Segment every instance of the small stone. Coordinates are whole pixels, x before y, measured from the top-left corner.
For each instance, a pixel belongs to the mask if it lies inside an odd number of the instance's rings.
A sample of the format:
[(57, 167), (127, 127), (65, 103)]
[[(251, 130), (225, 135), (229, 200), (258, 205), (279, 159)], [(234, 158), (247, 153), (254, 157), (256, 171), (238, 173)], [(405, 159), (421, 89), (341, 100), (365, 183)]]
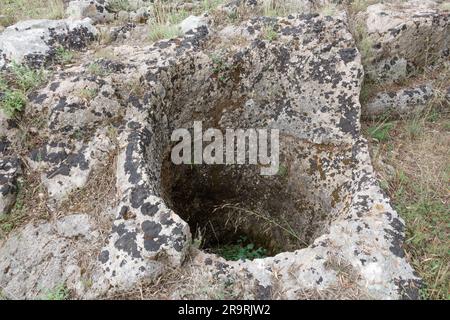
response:
[(124, 12), (123, 10), (118, 13), (117, 18), (120, 21), (125, 22), (129, 20), (130, 18), (130, 16), (129, 12), (125, 11)]
[(202, 26), (206, 26), (208, 25), (207, 18), (198, 16), (195, 16), (191, 15), (180, 23), (180, 27), (183, 33), (185, 33), (191, 30), (196, 29)]

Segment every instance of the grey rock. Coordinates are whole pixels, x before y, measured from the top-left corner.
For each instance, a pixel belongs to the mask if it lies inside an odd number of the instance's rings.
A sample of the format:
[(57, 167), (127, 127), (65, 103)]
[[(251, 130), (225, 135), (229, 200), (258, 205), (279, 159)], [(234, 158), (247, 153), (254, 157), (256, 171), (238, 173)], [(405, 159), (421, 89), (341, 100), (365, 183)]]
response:
[(398, 91), (381, 92), (367, 102), (363, 109), (363, 116), (368, 117), (374, 117), (389, 113), (389, 117), (397, 117), (401, 115), (416, 114), (426, 108), (435, 96), (433, 85), (430, 83), (422, 85), (416, 87), (404, 88)]
[(41, 179), (43, 184), (46, 188), (49, 196), (50, 205), (55, 206), (62, 202), (71, 191), (82, 188), (87, 182), (92, 171), (106, 160), (108, 153), (113, 149), (113, 144), (107, 136), (104, 130), (100, 129), (89, 143), (78, 141), (71, 146), (52, 142), (37, 150), (33, 151), (29, 159), (29, 165), (34, 168), (42, 170)]
[(187, 33), (187, 32), (200, 27), (208, 25), (208, 21), (207, 17), (203, 16), (195, 16), (191, 15), (180, 23), (179, 27), (180, 27), (183, 33)]
[(42, 299), (54, 288), (65, 284), (68, 289), (76, 291), (81, 289), (83, 282), (82, 270), (79, 266), (80, 258), (91, 250), (92, 242), (97, 239), (92, 232), (94, 226), (88, 215), (79, 214), (65, 217), (54, 222), (39, 223), (35, 225), (31, 223), (13, 234), (0, 248), (0, 284), (3, 295), (10, 299)]
[(77, 0), (75, 1), (70, 1), (66, 10), (66, 14), (69, 18), (76, 19), (81, 19), (88, 18), (92, 19), (93, 23), (102, 23), (109, 22), (114, 20), (114, 15), (106, 10), (105, 1), (81, 0)]
[(15, 202), (17, 194), (18, 189), (17, 184), (17, 180), (21, 172), (20, 160), (16, 157), (2, 157), (0, 160), (0, 214), (8, 214)]
[(138, 23), (146, 23), (150, 16), (150, 13), (148, 9), (144, 7), (142, 7), (135, 11), (130, 14), (130, 18), (133, 22)]
[(5, 29), (0, 35), (0, 69), (7, 66), (10, 62), (25, 63), (33, 67), (40, 67), (49, 62), (50, 62), (55, 53), (55, 49), (59, 46), (74, 50), (80, 50), (86, 47), (94, 39), (97, 34), (97, 30), (92, 26), (90, 18), (82, 20), (29, 20), (20, 22)]
[[(115, 118), (117, 133), (116, 190), (119, 200), (109, 236), (95, 255), (94, 285), (91, 289), (82, 287), (75, 258), (53, 257), (50, 263), (58, 265), (49, 270), (36, 261), (26, 270), (45, 270), (45, 276), (33, 276), (23, 282), (24, 274), (10, 256), (21, 262), (39, 248), (38, 262), (48, 248), (57, 253), (61, 249), (43, 242), (49, 237), (44, 225), (37, 235), (32, 225), (25, 226), (26, 241), (8, 241), (0, 250), (0, 270), (12, 270), (0, 276), (1, 283), (9, 293), (19, 296), (30, 296), (38, 294), (33, 285), (50, 287), (65, 279), (80, 297), (90, 298), (133, 288), (141, 281), (154, 279), (170, 269), (188, 265), (195, 266), (195, 279), (203, 283), (209, 279), (239, 279), (238, 283), (251, 298), (270, 298), (274, 287), (282, 299), (300, 299), (302, 292), (310, 290), (328, 290), (341, 284), (342, 274), (329, 260), (336, 259), (348, 266), (352, 281), (364, 297), (382, 299), (417, 298), (420, 281), (407, 261), (403, 249), (404, 223), (379, 187), (370, 159), (367, 142), (361, 135), (359, 95), (364, 74), (359, 54), (349, 30), (345, 16), (294, 15), (286, 18), (255, 18), (221, 32), (201, 26), (176, 39), (159, 41), (149, 46), (122, 45), (112, 48), (116, 60), (97, 61), (103, 70), (115, 70), (110, 73), (86, 76), (88, 64), (78, 65), (55, 76), (48, 86), (40, 90), (26, 112), (28, 116), (45, 114), (49, 122), (45, 131), (52, 139), (40, 152), (33, 152), (28, 162), (31, 167), (38, 171), (53, 200), (57, 201), (70, 191), (86, 183), (92, 170), (103, 160), (111, 145), (103, 127)], [(207, 166), (174, 166), (168, 159), (171, 131), (180, 128), (190, 128), (194, 120), (202, 120), (205, 128), (259, 128), (278, 129), (280, 133), (280, 153), (289, 174), (284, 178), (279, 175), (264, 177), (254, 166), (233, 168), (223, 167), (216, 171)], [(251, 261), (227, 261), (205, 252), (198, 253), (193, 261), (186, 259), (191, 249), (194, 218), (201, 214), (218, 227), (227, 226), (225, 219), (230, 212), (215, 213), (212, 209), (226, 201), (236, 200), (247, 210), (257, 209), (274, 219), (285, 218), (302, 234), (294, 241), (274, 226), (269, 227), (239, 211), (234, 221), (242, 221), (242, 232), (270, 239), (270, 245), (282, 247), (282, 254)], [(74, 222), (66, 221), (52, 240), (66, 235), (72, 241), (88, 231), (83, 227), (68, 228)], [(79, 89), (96, 87), (98, 95), (89, 100), (80, 98)], [(69, 245), (65, 240), (57, 243), (79, 253), (79, 243)], [(87, 132), (87, 139), (73, 139), (77, 128)], [(263, 31), (270, 26), (277, 36), (267, 40)], [(15, 250), (17, 244), (29, 246), (34, 241), (33, 250)], [(203, 194), (219, 197), (218, 201), (204, 201)], [(209, 41), (220, 44), (226, 49), (217, 52)], [(90, 136), (91, 129), (99, 135)], [(204, 234), (212, 238), (212, 231)]]
[(366, 72), (374, 81), (391, 82), (403, 79), (412, 71), (420, 68), (432, 62), (436, 58), (441, 57), (445, 58), (449, 54), (450, 32), (449, 13), (441, 10), (435, 1), (425, 1), (411, 0), (399, 4), (386, 2), (369, 6), (365, 12), (358, 14), (357, 19), (361, 25), (365, 27), (372, 46), (371, 51), (371, 60), (366, 67)]

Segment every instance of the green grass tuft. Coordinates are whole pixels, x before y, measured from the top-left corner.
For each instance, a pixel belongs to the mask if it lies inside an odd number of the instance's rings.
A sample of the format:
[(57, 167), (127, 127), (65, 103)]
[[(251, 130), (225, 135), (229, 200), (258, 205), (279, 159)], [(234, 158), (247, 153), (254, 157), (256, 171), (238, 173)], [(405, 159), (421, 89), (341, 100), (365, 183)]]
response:
[(15, 79), (15, 82), (20, 88), (23, 92), (27, 92), (32, 89), (36, 88), (44, 82), (46, 78), (46, 75), (43, 69), (35, 70), (25, 65), (13, 63), (11, 67), (11, 72)]
[(149, 36), (150, 41), (156, 41), (164, 39), (170, 39), (178, 37), (182, 35), (182, 31), (181, 30), (177, 25), (161, 24), (154, 24), (151, 26), (151, 30)]
[(0, 15), (4, 15), (6, 18), (3, 26), (8, 26), (22, 20), (33, 19), (63, 19), (65, 14), (64, 9), (64, 0), (0, 0)]
[(27, 101), (26, 97), (21, 91), (17, 90), (6, 90), (0, 100), (0, 104), (1, 108), (5, 114), (9, 117), (14, 117), (16, 114), (21, 112), (25, 108)]
[(68, 300), (70, 296), (70, 292), (67, 288), (65, 284), (61, 284), (56, 286), (56, 287), (52, 289), (47, 291), (44, 295), (43, 300)]
[(66, 49), (63, 47), (58, 47), (56, 50), (55, 56), (57, 61), (63, 65), (64, 65), (68, 64), (72, 62), (75, 56), (74, 52), (71, 51)]
[(389, 140), (390, 136), (390, 130), (394, 127), (394, 123), (383, 123), (381, 124), (369, 127), (368, 130), (369, 135), (374, 139), (375, 139), (379, 142), (381, 142)]

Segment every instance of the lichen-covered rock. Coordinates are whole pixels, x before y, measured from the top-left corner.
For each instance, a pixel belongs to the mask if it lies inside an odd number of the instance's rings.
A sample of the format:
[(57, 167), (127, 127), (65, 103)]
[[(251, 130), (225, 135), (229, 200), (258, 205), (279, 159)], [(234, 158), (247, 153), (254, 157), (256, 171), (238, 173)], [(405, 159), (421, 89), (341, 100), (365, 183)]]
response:
[(356, 18), (367, 32), (364, 36), (370, 48), (368, 48), (370, 61), (367, 62), (366, 71), (369, 77), (377, 81), (385, 81), (389, 82), (403, 79), (411, 72), (433, 62), (436, 58), (449, 56), (450, 30), (449, 16), (450, 12), (441, 10), (435, 1), (425, 1), (411, 0), (406, 2), (396, 3), (380, 3), (369, 6), (365, 12), (359, 14)]
[[(403, 237), (403, 223), (377, 185), (370, 162), (366, 141), (361, 137), (359, 124), (360, 108), (358, 99), (363, 73), (358, 54), (344, 20), (309, 16), (301, 16), (284, 19), (256, 19), (242, 25), (237, 35), (247, 35), (247, 45), (230, 52), (222, 63), (230, 68), (218, 76), (212, 58), (200, 50), (203, 42), (207, 42), (206, 29), (188, 33), (188, 39), (163, 41), (152, 46), (147, 61), (152, 61), (142, 75), (147, 90), (144, 97), (134, 97), (125, 117), (127, 124), (120, 139), (126, 147), (118, 162), (118, 187), (123, 196), (109, 241), (99, 256), (106, 278), (113, 287), (110, 291), (122, 288), (130, 288), (136, 280), (158, 276), (165, 265), (176, 266), (182, 262), (190, 243), (190, 231), (177, 212), (169, 209), (170, 199), (160, 196), (164, 176), (162, 164), (171, 129), (189, 125), (197, 113), (208, 126), (229, 127), (237, 123), (241, 126), (279, 128), (284, 145), (281, 149), (292, 171), (303, 173), (292, 180), (307, 203), (303, 209), (320, 211), (331, 220), (321, 228), (312, 228), (312, 243), (306, 248), (264, 259), (241, 263), (228, 262), (211, 267), (222, 274), (249, 274), (248, 291), (257, 290), (267, 293), (275, 285), (273, 275), (274, 269), (283, 280), (276, 285), (282, 287), (283, 298), (299, 298), (298, 292), (310, 289), (324, 289), (337, 283), (337, 271), (327, 267), (328, 257), (338, 257), (354, 269), (357, 284), (369, 296), (379, 298), (399, 298), (406, 292), (416, 292), (418, 280), (405, 260), (401, 245)], [(271, 25), (277, 33), (276, 42), (264, 39), (264, 27)], [(133, 52), (130, 61), (138, 61), (147, 54)], [(252, 184), (247, 176), (241, 172), (244, 185)], [(324, 153), (322, 145), (328, 145), (332, 153)], [(220, 104), (224, 94), (230, 104)], [(203, 260), (204, 265), (210, 265), (212, 258)], [(269, 89), (277, 82), (277, 91)], [(214, 111), (222, 105), (218, 117)], [(249, 224), (256, 233), (257, 224)], [(202, 177), (209, 175), (209, 171), (202, 171)], [(227, 169), (221, 173), (227, 179)], [(170, 81), (177, 74), (176, 83)]]
[(109, 22), (114, 20), (114, 14), (107, 11), (106, 6), (104, 0), (99, 1), (89, 0), (77, 0), (73, 1), (70, 1), (66, 9), (66, 15), (70, 18), (75, 19), (79, 19), (90, 18), (95, 23), (102, 23)]
[(43, 185), (46, 187), (50, 201), (57, 204), (61, 202), (73, 190), (82, 188), (87, 182), (89, 177), (93, 170), (106, 160), (108, 154), (113, 148), (113, 144), (105, 131), (100, 129), (94, 136), (92, 140), (87, 144), (82, 141), (77, 141), (72, 145), (60, 142), (51, 142), (32, 152), (29, 159), (29, 165), (33, 168), (37, 170), (43, 171), (41, 178)]
[(406, 88), (396, 91), (385, 91), (377, 94), (366, 103), (362, 111), (364, 117), (374, 117), (388, 114), (393, 117), (397, 117), (400, 115), (416, 114), (426, 108), (435, 96), (435, 92), (432, 84), (428, 83), (415, 87)]
[(133, 22), (138, 23), (146, 23), (150, 16), (150, 12), (148, 8), (144, 7), (142, 7), (140, 8), (134, 12), (131, 12), (130, 14), (130, 18)]
[(5, 115), (4, 111), (0, 111), (0, 155), (5, 155), (10, 154), (9, 150), (10, 150), (11, 145), (18, 142), (18, 126), (15, 120)]
[(15, 202), (18, 189), (17, 184), (17, 179), (21, 171), (20, 160), (16, 157), (2, 157), (0, 160), (0, 214), (8, 214)]
[(180, 27), (183, 33), (187, 33), (187, 32), (200, 27), (208, 25), (208, 21), (207, 17), (201, 16), (195, 16), (191, 15), (180, 23)]
[(97, 35), (97, 30), (92, 25), (90, 19), (87, 18), (83, 20), (30, 20), (19, 22), (5, 29), (0, 35), (0, 69), (5, 67), (14, 61), (18, 63), (24, 63), (32, 67), (40, 67), (51, 61), (55, 54), (55, 50), (59, 47), (76, 50), (80, 50), (86, 47)]
[(10, 299), (28, 299), (45, 298), (55, 288), (64, 285), (75, 292), (83, 290), (83, 284), (86, 285), (88, 279), (83, 279), (83, 271), (80, 266), (80, 261), (91, 251), (92, 243), (99, 240), (99, 235), (94, 224), (88, 215), (76, 214), (60, 218), (53, 222), (38, 223), (37, 225), (29, 224), (17, 232), (2, 244), (0, 251), (0, 285), (2, 289), (2, 295)]
[[(93, 287), (85, 288), (73, 261), (89, 230), (81, 227), (58, 226), (53, 232), (53, 225), (27, 226), (0, 248), (0, 269), (12, 270), (0, 276), (0, 282), (10, 293), (20, 297), (38, 295), (35, 285), (42, 284), (50, 288), (58, 281), (67, 281), (80, 297), (90, 298), (132, 288), (141, 280), (151, 280), (172, 268), (198, 264), (196, 280), (215, 278), (226, 283), (232, 278), (252, 298), (300, 299), (309, 290), (325, 291), (342, 285), (342, 264), (352, 276), (350, 283), (360, 291), (360, 296), (382, 299), (416, 298), (420, 281), (407, 261), (403, 250), (404, 224), (379, 187), (372, 168), (366, 140), (361, 135), (359, 96), (364, 73), (345, 15), (330, 17), (308, 14), (278, 18), (260, 17), (220, 30), (203, 26), (187, 31), (183, 37), (160, 41), (148, 46), (119, 46), (112, 49), (115, 60), (99, 59), (90, 64), (81, 64), (56, 75), (47, 87), (38, 91), (25, 112), (28, 117), (44, 115), (48, 125), (43, 131), (51, 139), (29, 155), (28, 165), (39, 173), (52, 201), (59, 201), (70, 191), (85, 184), (91, 171), (99, 165), (112, 144), (106, 128), (114, 128), (117, 150), (116, 187), (119, 200), (110, 234), (96, 253)], [(263, 128), (280, 130), (280, 156), (287, 171), (287, 175), (261, 176), (257, 166), (177, 166), (170, 161), (171, 133), (174, 129), (191, 128), (194, 121), (203, 121), (204, 128)], [(240, 221), (239, 230), (252, 237), (263, 239), (277, 254), (271, 257), (249, 261), (228, 261), (206, 252), (197, 253), (192, 261), (187, 261), (196, 227), (209, 228), (204, 235), (209, 241), (233, 233), (234, 223)], [(47, 239), (58, 240), (60, 235), (70, 236), (82, 234), (69, 254), (55, 255), (51, 261), (55, 268), (40, 268), (46, 249), (40, 251), (30, 267), (37, 272), (44, 269), (46, 274), (30, 277), (22, 286), (23, 273), (9, 256), (20, 262), (35, 253), (15, 246), (27, 246), (34, 239), (35, 248), (45, 246), (56, 253), (69, 243), (63, 240), (47, 246)], [(246, 211), (261, 213), (270, 220), (283, 219), (301, 234), (294, 237), (285, 234), (279, 225), (266, 225), (254, 216), (247, 217), (243, 212), (221, 211), (228, 203), (237, 203)]]
[[(93, 65), (89, 64), (79, 66), (61, 73), (54, 77), (47, 86), (31, 99), (30, 107), (25, 112), (27, 117), (41, 117), (45, 114), (45, 121), (47, 121), (47, 127), (51, 134), (60, 134), (66, 136), (95, 129), (100, 125), (113, 120), (120, 116), (122, 106), (120, 100), (116, 97), (116, 93), (113, 86), (98, 75), (92, 74), (89, 68), (95, 68), (95, 72), (105, 76), (114, 72), (118, 72), (125, 67), (120, 63), (113, 63), (107, 60), (100, 60)], [(80, 70), (84, 71), (72, 77), (72, 72), (79, 72)]]

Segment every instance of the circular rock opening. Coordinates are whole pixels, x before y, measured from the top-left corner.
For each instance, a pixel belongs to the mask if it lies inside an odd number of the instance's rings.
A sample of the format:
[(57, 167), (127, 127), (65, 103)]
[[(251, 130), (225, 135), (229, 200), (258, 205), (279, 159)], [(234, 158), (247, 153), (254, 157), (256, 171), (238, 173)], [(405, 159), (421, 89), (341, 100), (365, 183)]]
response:
[(258, 167), (249, 165), (174, 165), (169, 159), (165, 159), (162, 171), (163, 196), (169, 206), (189, 224), (192, 232), (197, 239), (202, 239), (202, 247), (213, 252), (220, 253), (234, 245), (257, 250), (260, 248), (261, 255), (273, 255), (280, 252), (293, 250), (307, 246), (326, 223), (326, 215), (322, 208), (306, 198), (293, 184), (294, 178), (288, 167), (280, 166), (278, 174), (271, 176), (261, 176)]
[[(200, 53), (167, 68), (164, 77), (155, 91), (164, 97), (155, 96), (149, 126), (152, 136), (148, 149), (148, 167), (157, 182), (154, 186), (155, 190), (172, 210), (188, 223), (194, 237), (201, 238), (205, 250), (220, 253), (224, 246), (237, 245), (246, 248), (261, 249), (256, 256), (270, 255), (306, 247), (327, 230), (332, 219), (348, 208), (348, 195), (351, 184), (352, 145), (332, 140), (340, 134), (337, 130), (330, 138), (322, 139), (328, 132), (322, 128), (333, 118), (314, 116), (327, 100), (325, 93), (313, 101), (307, 98), (317, 89), (313, 86), (302, 85), (303, 89), (292, 88), (292, 74), (300, 71), (277, 68), (283, 48), (273, 48), (267, 51), (259, 50), (260, 56), (254, 56), (254, 51), (250, 50), (229, 55), (221, 64), (227, 66), (217, 71), (217, 59)], [(224, 135), (227, 128), (255, 129), (259, 128), (278, 129), (280, 150), (277, 174), (270, 176), (261, 175), (261, 164), (234, 165), (174, 164), (171, 160), (171, 151), (176, 142), (170, 141), (171, 134), (175, 129), (185, 128), (191, 130), (195, 121), (202, 121), (203, 132), (209, 128), (219, 129)], [(272, 62), (274, 67), (269, 70), (263, 66)], [(276, 82), (277, 91), (270, 90)]]

